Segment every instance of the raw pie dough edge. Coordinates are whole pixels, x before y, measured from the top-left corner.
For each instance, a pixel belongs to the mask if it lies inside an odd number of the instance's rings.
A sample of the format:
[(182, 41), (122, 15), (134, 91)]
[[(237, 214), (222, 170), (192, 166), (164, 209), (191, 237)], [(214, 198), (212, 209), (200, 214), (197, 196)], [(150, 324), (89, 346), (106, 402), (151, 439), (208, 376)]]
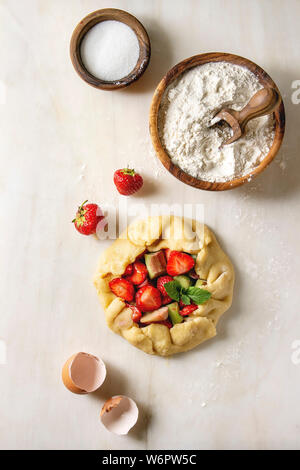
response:
[[(106, 321), (110, 329), (122, 336), (133, 345), (147, 353), (163, 356), (167, 356), (189, 350), (216, 335), (216, 325), (221, 315), (231, 306), (233, 293), (234, 277), (234, 269), (229, 259), (219, 245), (214, 234), (207, 226), (194, 220), (173, 216), (157, 216), (136, 221), (127, 227), (126, 231), (101, 254), (94, 282), (101, 304), (105, 312)], [(189, 316), (187, 320), (170, 329), (163, 325), (157, 324), (151, 324), (141, 329), (131, 320), (131, 310), (127, 308), (125, 302), (113, 294), (109, 287), (110, 280), (123, 274), (127, 265), (135, 261), (136, 257), (144, 251), (146, 247), (150, 251), (156, 251), (165, 248), (197, 254), (195, 269), (200, 278), (208, 279), (206, 289), (212, 293), (212, 297)]]

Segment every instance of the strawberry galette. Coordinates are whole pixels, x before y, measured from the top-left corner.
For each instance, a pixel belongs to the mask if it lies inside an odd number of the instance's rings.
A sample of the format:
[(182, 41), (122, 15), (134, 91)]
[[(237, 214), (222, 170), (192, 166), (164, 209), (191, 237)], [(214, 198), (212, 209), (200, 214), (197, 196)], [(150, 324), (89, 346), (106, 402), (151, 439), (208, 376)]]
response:
[(219, 318), (231, 306), (234, 280), (234, 272), (231, 262), (219, 246), (213, 233), (204, 225), (196, 221), (173, 216), (157, 216), (133, 223), (127, 229), (101, 256), (97, 274), (94, 281), (101, 303), (105, 311), (108, 326), (135, 346), (150, 354), (166, 356), (191, 349), (206, 340), (216, 335), (216, 325)]

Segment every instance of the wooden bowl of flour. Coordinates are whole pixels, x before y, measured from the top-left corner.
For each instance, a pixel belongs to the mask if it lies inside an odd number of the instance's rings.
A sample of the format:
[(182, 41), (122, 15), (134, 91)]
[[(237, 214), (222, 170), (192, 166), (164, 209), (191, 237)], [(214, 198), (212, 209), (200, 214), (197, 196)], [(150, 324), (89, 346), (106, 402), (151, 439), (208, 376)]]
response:
[[(110, 8), (106, 8), (92, 12), (81, 20), (73, 32), (70, 44), (70, 56), (74, 67), (79, 76), (88, 84), (96, 88), (104, 90), (114, 90), (126, 87), (130, 85), (139, 79), (145, 71), (149, 63), (151, 52), (150, 39), (144, 27), (134, 16), (123, 10)], [(96, 25), (106, 21), (113, 21), (122, 23), (130, 28), (135, 35), (138, 42), (139, 50), (137, 61), (135, 65), (127, 75), (114, 80), (105, 80), (98, 77), (91, 73), (86, 66), (82, 57), (81, 46), (88, 32)]]
[(248, 173), (230, 180), (217, 182), (206, 181), (192, 176), (173, 163), (167, 151), (161, 141), (158, 125), (158, 118), (161, 102), (167, 87), (182, 74), (192, 68), (201, 65), (209, 63), (226, 62), (244, 67), (253, 72), (263, 87), (270, 87), (275, 89), (280, 94), (277, 86), (268, 74), (260, 67), (246, 58), (226, 53), (207, 53), (194, 56), (183, 61), (174, 66), (163, 78), (156, 88), (152, 101), (150, 111), (150, 134), (154, 148), (158, 157), (168, 171), (179, 180), (189, 185), (199, 189), (218, 191), (232, 189), (245, 183), (263, 171), (275, 157), (282, 143), (285, 129), (285, 114), (283, 100), (273, 114), (274, 120), (274, 138), (268, 152), (258, 165)]

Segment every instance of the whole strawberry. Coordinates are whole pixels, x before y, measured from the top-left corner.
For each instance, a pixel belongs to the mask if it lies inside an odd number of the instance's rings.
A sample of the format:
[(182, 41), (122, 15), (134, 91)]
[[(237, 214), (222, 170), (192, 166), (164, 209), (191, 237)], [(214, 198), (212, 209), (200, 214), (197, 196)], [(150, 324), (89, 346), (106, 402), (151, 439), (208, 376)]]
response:
[(136, 173), (134, 169), (124, 168), (126, 169), (120, 169), (114, 172), (114, 182), (117, 189), (120, 194), (128, 196), (133, 194), (141, 188), (143, 184), (143, 180), (142, 176)]
[(96, 233), (97, 226), (100, 221), (104, 218), (103, 214), (101, 210), (97, 204), (85, 204), (88, 202), (87, 200), (81, 204), (78, 208), (75, 219), (72, 220), (78, 232), (85, 235), (90, 235)]

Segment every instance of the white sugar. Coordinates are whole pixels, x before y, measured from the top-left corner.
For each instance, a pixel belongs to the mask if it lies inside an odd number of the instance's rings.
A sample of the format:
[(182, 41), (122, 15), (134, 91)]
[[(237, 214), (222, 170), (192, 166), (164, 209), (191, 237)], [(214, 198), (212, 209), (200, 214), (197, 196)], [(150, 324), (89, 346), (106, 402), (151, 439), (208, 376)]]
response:
[(119, 80), (127, 76), (136, 66), (139, 56), (139, 45), (137, 37), (133, 30), (123, 22), (107, 20), (99, 23), (90, 29), (82, 40), (81, 49), (81, 57), (84, 65), (89, 72), (94, 76), (105, 81), (114, 81)]

